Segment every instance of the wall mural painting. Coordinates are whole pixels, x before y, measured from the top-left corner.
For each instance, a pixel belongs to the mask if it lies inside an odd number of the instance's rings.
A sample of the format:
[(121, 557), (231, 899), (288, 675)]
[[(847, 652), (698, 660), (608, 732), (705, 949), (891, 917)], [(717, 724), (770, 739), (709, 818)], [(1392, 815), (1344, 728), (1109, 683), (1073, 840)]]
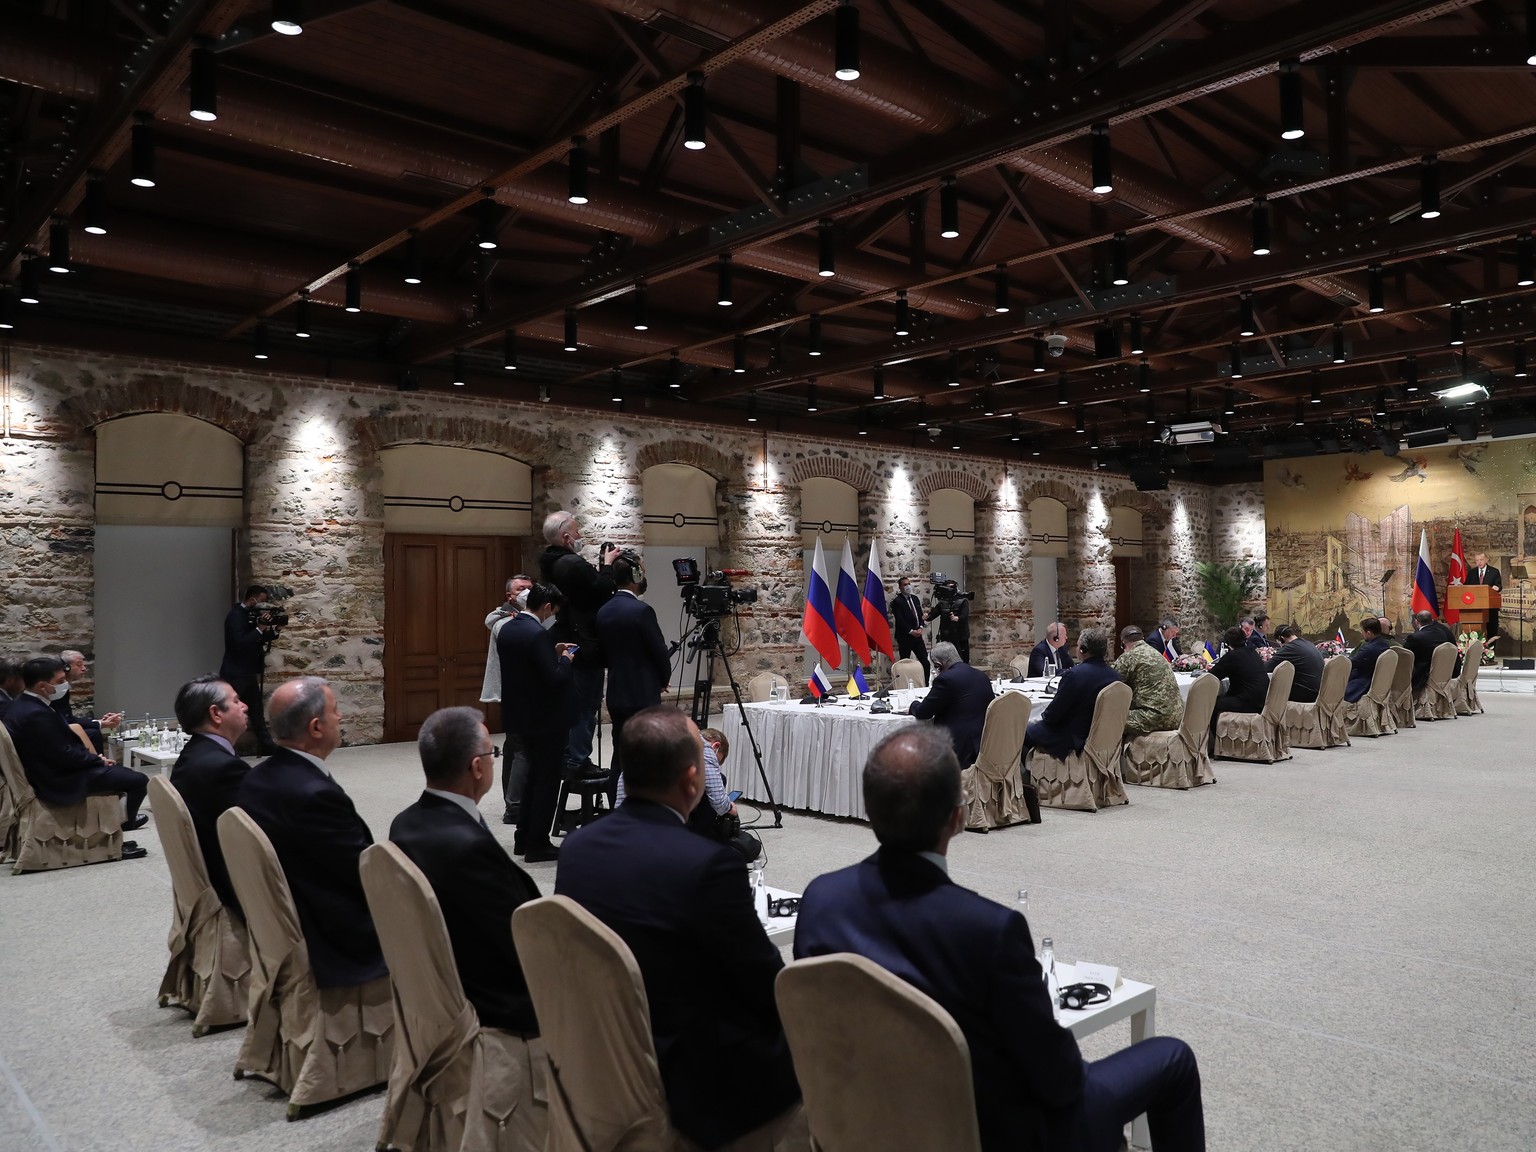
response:
[(1351, 643), (1358, 640), (1357, 621), (1367, 613), (1388, 616), (1399, 635), (1409, 630), (1410, 602), (1421, 529), (1428, 533), (1431, 566), (1442, 608), (1446, 607), (1446, 583), (1454, 532), (1459, 528), (1468, 565), (1480, 551), (1503, 576), (1500, 656), (1536, 655), (1530, 620), (1536, 619), (1536, 580), (1520, 579), (1520, 569), (1536, 563), (1536, 438), (1401, 450), (1400, 455), (1335, 455), (1265, 462), (1264, 487), (1269, 584), (1268, 609), (1276, 621), (1294, 620), (1310, 638), (1331, 637), (1341, 628)]

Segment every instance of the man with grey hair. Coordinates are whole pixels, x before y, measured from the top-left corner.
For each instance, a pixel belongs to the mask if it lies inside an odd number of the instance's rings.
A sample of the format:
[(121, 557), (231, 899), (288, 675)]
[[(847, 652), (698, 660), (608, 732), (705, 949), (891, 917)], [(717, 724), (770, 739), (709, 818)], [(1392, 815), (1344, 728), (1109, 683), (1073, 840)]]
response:
[(796, 959), (849, 952), (864, 956), (937, 1001), (961, 1028), (967, 1048), (982, 1152), (1115, 1152), (1126, 1124), (1145, 1110), (1158, 1152), (1203, 1152), (1205, 1144), (1198, 1064), (1187, 1043), (1165, 1036), (1144, 1040), (1097, 1062), (1085, 1063), (1072, 1033), (1056, 1022), (1025, 917), (950, 880), (946, 848), (964, 826), (960, 766), (943, 731), (919, 727), (901, 729), (882, 740), (871, 753), (863, 772), (863, 800), (880, 849), (861, 863), (816, 878), (807, 888), (800, 904), (794, 948)]
[(1080, 661), (1061, 676), (1055, 695), (1038, 720), (1031, 721), (1027, 727), (1024, 744), (1026, 754), (1034, 747), (1050, 756), (1061, 759), (1084, 748), (1099, 691), (1108, 684), (1121, 681), (1122, 677), (1107, 663), (1108, 637), (1106, 629), (1087, 628), (1079, 635), (1078, 646)]
[(240, 787), (250, 768), (235, 752), (235, 746), (248, 727), (248, 708), (230, 684), (210, 674), (190, 681), (178, 691), (174, 712), (182, 730), (192, 735), (170, 771), (170, 780), (182, 797), (193, 823), (212, 887), (227, 907), (239, 911), (217, 833), (217, 818), (227, 809), (236, 805)]
[(1073, 659), (1066, 646), (1068, 631), (1062, 622), (1054, 622), (1047, 626), (1045, 638), (1038, 643), (1031, 652), (1028, 665), (1028, 677), (1054, 676), (1061, 674), (1073, 665)]
[(78, 650), (68, 649), (61, 651), (59, 658), (65, 665), (66, 681), (66, 691), (53, 701), (51, 706), (98, 754), (104, 751), (106, 742), (102, 730), (103, 723), (110, 726), (121, 722), (122, 713), (109, 713), (99, 720), (88, 715), (76, 715), (74, 708), (77, 697), (73, 690), (75, 684), (84, 682), (87, 676), (88, 664), (84, 653)]
[(576, 699), (575, 718), (570, 727), (566, 749), (566, 774), (596, 776), (599, 770), (590, 757), (603, 695), (605, 661), (595, 625), (597, 612), (614, 594), (617, 588), (610, 567), (620, 550), (610, 545), (599, 557), (599, 567), (595, 567), (579, 554), (584, 542), (575, 516), (567, 511), (556, 511), (545, 518), (543, 533), (548, 546), (539, 559), (541, 580), (558, 588), (564, 598), (553, 629), (555, 641), (578, 645), (572, 668)]
[(280, 750), (248, 772), (238, 791), (238, 803), (268, 836), (285, 874), (300, 920), (316, 981), (321, 988), (363, 984), (387, 973), (361, 884), (358, 857), (374, 840), (349, 796), (333, 778), (325, 760), (341, 745), (340, 714), (332, 688), (323, 678), (308, 675), (280, 684), (269, 701), (269, 726)]
[(930, 658), (935, 675), (924, 698), (911, 704), (909, 714), (918, 719), (929, 720), (948, 730), (956, 753), (964, 766), (974, 764), (978, 752), (987, 709), (994, 697), (992, 686), (986, 674), (963, 661), (955, 645), (947, 641), (941, 641), (933, 647)]
[(1182, 722), (1184, 709), (1177, 682), (1169, 662), (1145, 643), (1140, 629), (1133, 625), (1122, 629), (1120, 640), (1123, 651), (1113, 668), (1131, 688), (1133, 694), (1124, 732), (1127, 739), (1157, 731), (1177, 730)]
[(1171, 663), (1183, 654), (1177, 643), (1180, 627), (1176, 618), (1169, 616), (1162, 619), (1158, 628), (1146, 637), (1146, 643)]

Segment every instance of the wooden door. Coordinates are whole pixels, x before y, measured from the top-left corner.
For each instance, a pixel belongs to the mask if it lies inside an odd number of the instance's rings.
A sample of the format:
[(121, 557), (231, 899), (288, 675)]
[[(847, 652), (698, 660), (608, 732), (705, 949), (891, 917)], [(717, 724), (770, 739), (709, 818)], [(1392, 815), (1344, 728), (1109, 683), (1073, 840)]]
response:
[(414, 741), (425, 718), (438, 708), (465, 705), (479, 708), (489, 637), (483, 617), (503, 599), (506, 579), (518, 569), (518, 541), (500, 537), (387, 534), (385, 540), (385, 741)]

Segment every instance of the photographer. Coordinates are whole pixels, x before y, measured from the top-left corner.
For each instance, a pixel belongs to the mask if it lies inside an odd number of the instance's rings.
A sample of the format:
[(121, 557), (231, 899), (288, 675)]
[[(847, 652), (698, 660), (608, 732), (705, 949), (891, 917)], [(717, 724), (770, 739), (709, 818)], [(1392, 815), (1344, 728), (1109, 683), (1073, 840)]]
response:
[(225, 648), (218, 677), (230, 685), (249, 710), (249, 729), (257, 737), (257, 755), (269, 756), (278, 750), (267, 728), (261, 683), (264, 671), (266, 653), (277, 632), (271, 612), (258, 610), (269, 600), (268, 589), (259, 585), (251, 585), (246, 589), (243, 599), (230, 610), (224, 621)]
[(956, 648), (962, 661), (969, 663), (969, 603), (972, 593), (959, 593), (957, 582), (936, 573), (933, 577), (934, 602), (927, 617), (928, 621), (939, 620), (937, 641), (952, 643)]
[(602, 704), (605, 660), (595, 626), (597, 612), (614, 594), (616, 587), (609, 567), (620, 550), (609, 545), (600, 556), (600, 567), (595, 567), (578, 554), (583, 542), (577, 521), (570, 512), (558, 511), (546, 518), (543, 531), (548, 546), (539, 559), (541, 580), (557, 588), (564, 598), (554, 629), (555, 641), (580, 645), (574, 660), (575, 714), (566, 746), (566, 774), (594, 776), (599, 772), (591, 757), (598, 710)]
[(615, 594), (596, 612), (595, 630), (603, 650), (612, 654), (608, 671), (607, 706), (611, 721), (614, 752), (610, 768), (608, 789), (611, 808), (617, 806), (616, 794), (622, 768), (619, 736), (626, 721), (639, 711), (659, 704), (672, 675), (669, 651), (653, 608), (641, 599), (648, 585), (639, 555), (626, 549), (613, 560), (611, 568), (617, 588)]

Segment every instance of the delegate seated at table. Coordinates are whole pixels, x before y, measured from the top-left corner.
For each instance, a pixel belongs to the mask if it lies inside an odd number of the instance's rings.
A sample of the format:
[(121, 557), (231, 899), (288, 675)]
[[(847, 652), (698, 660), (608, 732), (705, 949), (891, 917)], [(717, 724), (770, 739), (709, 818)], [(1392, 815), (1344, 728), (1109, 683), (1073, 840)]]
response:
[(1114, 665), (1115, 670), (1132, 689), (1132, 699), (1124, 730), (1125, 739), (1160, 731), (1177, 730), (1183, 721), (1184, 707), (1178, 683), (1168, 660), (1158, 651), (1145, 642), (1140, 628), (1132, 625), (1122, 629), (1120, 638), (1123, 652)]
[(1345, 698), (1346, 702), (1357, 702), (1369, 692), (1377, 661), (1382, 654), (1390, 650), (1390, 645), (1384, 636), (1380, 619), (1376, 617), (1365, 617), (1360, 621), (1363, 643), (1350, 654), (1351, 674), (1346, 685)]
[(930, 659), (936, 674), (926, 696), (910, 705), (909, 714), (918, 719), (929, 720), (948, 730), (961, 763), (967, 766), (974, 764), (978, 752), (987, 709), (994, 697), (992, 684), (984, 673), (963, 661), (955, 645), (942, 640), (931, 650)]
[(1227, 690), (1217, 698), (1210, 722), (1208, 753), (1214, 755), (1219, 717), (1225, 713), (1257, 713), (1263, 711), (1268, 691), (1269, 679), (1258, 651), (1247, 645), (1248, 633), (1239, 625), (1227, 629), (1222, 638), (1227, 649), (1210, 670), (1210, 674), (1228, 681)]
[(1025, 917), (954, 883), (948, 876), (947, 847), (964, 825), (959, 765), (943, 732), (911, 726), (886, 737), (873, 750), (863, 771), (864, 802), (880, 849), (860, 864), (818, 877), (809, 884), (800, 904), (794, 952), (797, 959), (849, 951), (867, 957), (937, 1001), (958, 1024), (968, 1047), (982, 1152), (1116, 1152), (1124, 1125), (1145, 1111), (1157, 1152), (1200, 1152), (1205, 1148), (1200, 1078), (1196, 1058), (1186, 1043), (1170, 1037), (1153, 1037), (1100, 1060), (1085, 1063), (1072, 1033), (1055, 1022)]
[(1291, 663), (1295, 670), (1289, 701), (1314, 704), (1318, 698), (1325, 661), (1320, 650), (1301, 635), (1299, 629), (1293, 625), (1283, 625), (1275, 632), (1275, 638), (1280, 645), (1265, 666), (1271, 674), (1280, 664)]
[(1088, 628), (1079, 635), (1078, 646), (1080, 662), (1062, 674), (1053, 698), (1040, 717), (1027, 726), (1024, 742), (1024, 752), (1037, 748), (1053, 758), (1062, 759), (1083, 749), (1091, 726), (1098, 693), (1106, 685), (1121, 681), (1121, 676), (1107, 663), (1108, 633), (1102, 628)]

